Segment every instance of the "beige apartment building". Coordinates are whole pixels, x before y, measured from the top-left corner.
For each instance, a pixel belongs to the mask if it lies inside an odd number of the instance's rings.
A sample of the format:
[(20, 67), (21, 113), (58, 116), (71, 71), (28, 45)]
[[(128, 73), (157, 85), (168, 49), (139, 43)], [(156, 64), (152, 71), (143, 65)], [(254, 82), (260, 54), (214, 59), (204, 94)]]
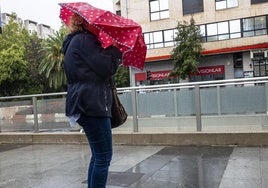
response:
[[(203, 49), (198, 71), (197, 75), (192, 75), (187, 81), (201, 81), (253, 77), (268, 76), (268, 0), (113, 0), (114, 10), (119, 15), (132, 19), (142, 26), (144, 36), (147, 47), (147, 53), (145, 66), (143, 71), (130, 68), (131, 82), (131, 86), (154, 84), (160, 84), (177, 82), (179, 80), (167, 78), (168, 74), (173, 67), (170, 57), (170, 53), (174, 47), (174, 38), (176, 35), (176, 28), (178, 21), (185, 21), (189, 22), (192, 17), (200, 28), (203, 41), (202, 45)], [(147, 80), (147, 71), (150, 71), (151, 76), (150, 81)]]
[(44, 24), (38, 23), (34, 21), (30, 20), (23, 20), (16, 15), (16, 14), (14, 15), (6, 13), (2, 13), (0, 16), (1, 16), (1, 19), (2, 23), (1, 23), (3, 26), (9, 22), (13, 15), (13, 18), (17, 23), (22, 24), (25, 28), (30, 34), (37, 33), (37, 36), (42, 39), (44, 39), (48, 38), (49, 35), (54, 35), (56, 31), (49, 26)]

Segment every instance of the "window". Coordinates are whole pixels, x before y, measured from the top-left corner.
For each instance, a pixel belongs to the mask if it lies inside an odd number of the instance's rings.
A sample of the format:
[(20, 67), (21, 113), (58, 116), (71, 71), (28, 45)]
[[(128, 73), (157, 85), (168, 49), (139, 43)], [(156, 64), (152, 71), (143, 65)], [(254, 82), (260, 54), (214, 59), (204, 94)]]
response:
[(154, 20), (158, 20), (162, 19), (169, 18), (169, 12), (168, 1), (166, 0), (149, 0), (150, 6), (150, 16), (152, 21)]
[(121, 10), (117, 10), (116, 12), (116, 16), (117, 15), (121, 16)]
[(204, 10), (203, 4), (203, 0), (184, 0), (182, 1), (183, 3), (183, 15), (196, 13), (201, 12), (205, 11)]
[[(221, 22), (211, 23), (207, 24), (199, 25), (202, 42), (209, 42), (223, 40), (238, 38), (252, 36), (263, 35), (267, 35), (268, 31), (268, 23), (267, 25), (268, 15), (262, 16), (232, 20)], [(144, 34), (144, 38), (148, 49), (156, 48), (165, 47), (175, 46), (176, 42), (174, 39), (177, 35), (177, 28), (168, 30), (149, 32)]]
[(206, 42), (206, 25), (200, 25), (199, 27), (200, 31), (200, 35), (201, 35), (202, 42)]
[(231, 20), (230, 22), (229, 20), (230, 34), (230, 38), (240, 38), (241, 36), (241, 27), (240, 20)]
[(229, 39), (229, 26), (228, 22), (218, 22), (220, 23), (207, 24), (207, 41), (213, 41), (220, 40)]
[(156, 31), (158, 32), (145, 33), (144, 36), (146, 45), (147, 43), (147, 48), (149, 49), (154, 48), (158, 48), (163, 47), (164, 43), (163, 45), (163, 38), (162, 31)]
[(218, 24), (218, 40), (220, 40), (229, 39), (229, 27), (228, 22), (221, 22), (219, 23)]
[(254, 34), (254, 18), (249, 18), (247, 19), (243, 19), (243, 27), (244, 33), (243, 31), (243, 36), (253, 36)]
[(174, 39), (176, 36), (176, 34), (177, 30), (176, 32), (173, 28), (172, 30), (165, 30), (164, 33), (164, 46), (166, 47), (170, 46), (174, 46)]
[(175, 42), (174, 37), (176, 37), (176, 34), (177, 30), (175, 29), (168, 29), (170, 30), (157, 31), (148, 33), (144, 33), (144, 39), (148, 49), (157, 48), (165, 47), (174, 46)]
[(220, 10), (230, 8), (239, 6), (238, 5), (238, 0), (216, 0), (216, 10)]
[(265, 16), (261, 16), (249, 18), (239, 19), (235, 20), (231, 20), (223, 22), (213, 23), (202, 25), (200, 27), (202, 39), (205, 42), (215, 41), (222, 40), (238, 38), (245, 37), (262, 35), (266, 35), (268, 32), (267, 15)]
[(251, 4), (255, 4), (260, 3), (268, 2), (268, 0), (251, 0)]
[(260, 16), (262, 17), (255, 17), (255, 34), (258, 35), (262, 35), (267, 34), (267, 26), (266, 17), (264, 16)]
[(152, 33), (152, 38), (154, 42), (154, 47), (157, 48), (163, 47), (163, 36), (161, 31), (156, 32)]
[(243, 36), (245, 37), (258, 35), (262, 35), (267, 34), (267, 25), (266, 16), (258, 16), (260, 17), (256, 17), (243, 19)]
[(217, 39), (217, 23), (213, 23), (215, 24), (208, 24), (207, 27), (207, 41), (216, 41)]

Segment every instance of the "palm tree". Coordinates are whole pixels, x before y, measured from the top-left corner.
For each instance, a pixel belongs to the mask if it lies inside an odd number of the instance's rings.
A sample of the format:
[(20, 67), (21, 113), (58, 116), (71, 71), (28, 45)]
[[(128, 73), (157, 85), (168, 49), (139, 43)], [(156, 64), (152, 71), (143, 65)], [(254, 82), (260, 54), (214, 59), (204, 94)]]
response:
[(51, 36), (43, 41), (43, 47), (41, 51), (44, 53), (44, 57), (45, 57), (41, 62), (39, 68), (39, 72), (40, 74), (45, 73), (45, 76), (48, 78), (49, 82), (49, 86), (52, 88), (57, 89), (65, 85), (66, 83), (66, 78), (63, 65), (63, 55), (61, 52), (62, 44), (66, 34), (66, 30), (63, 26), (59, 31), (56, 32), (54, 36)]

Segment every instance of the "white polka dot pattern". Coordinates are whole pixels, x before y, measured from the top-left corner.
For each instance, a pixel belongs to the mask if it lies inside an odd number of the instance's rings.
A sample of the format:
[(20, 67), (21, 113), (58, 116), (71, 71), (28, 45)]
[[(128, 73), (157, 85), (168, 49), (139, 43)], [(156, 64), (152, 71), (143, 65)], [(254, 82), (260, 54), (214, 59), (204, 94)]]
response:
[(75, 13), (80, 15), (91, 25), (97, 30), (97, 34), (103, 48), (106, 48), (111, 45), (115, 42), (123, 54), (123, 58), (122, 62), (124, 66), (130, 66), (142, 70), (145, 62), (146, 53), (147, 49), (142, 35), (142, 27), (132, 20), (117, 15), (112, 13), (112, 12), (96, 8), (84, 2), (78, 2), (76, 3), (60, 3), (59, 5), (61, 6), (60, 15), (61, 20), (67, 25), (69, 24), (69, 20), (71, 16)]

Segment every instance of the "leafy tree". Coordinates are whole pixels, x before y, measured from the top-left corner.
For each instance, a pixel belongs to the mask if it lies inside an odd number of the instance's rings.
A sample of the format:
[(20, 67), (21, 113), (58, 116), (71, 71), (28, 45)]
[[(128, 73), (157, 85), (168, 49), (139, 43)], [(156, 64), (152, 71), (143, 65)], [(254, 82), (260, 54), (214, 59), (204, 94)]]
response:
[(38, 68), (40, 64), (40, 63), (44, 57), (44, 53), (41, 52), (42, 46), (41, 47), (42, 39), (38, 38), (37, 34), (36, 33), (32, 35), (31, 36), (28, 42), (25, 46), (26, 49), (25, 54), (25, 59), (26, 59), (28, 63), (27, 73), (28, 79), (27, 77), (27, 82), (25, 85), (25, 94), (33, 94), (47, 92), (45, 91), (49, 90), (48, 83), (48, 79), (43, 74), (39, 74), (39, 70)]
[(24, 59), (24, 48), (16, 44), (12, 44), (10, 48), (1, 50), (0, 53), (0, 95), (4, 96), (9, 95), (18, 95), (22, 93), (23, 89), (23, 84), (26, 80), (27, 76), (26, 77), (27, 67), (27, 63)]
[(193, 18), (191, 18), (190, 23), (190, 24), (184, 20), (183, 23), (178, 22), (177, 30), (178, 28), (178, 30), (176, 38), (175, 37), (176, 44), (175, 48), (172, 50), (171, 55), (171, 60), (173, 61), (174, 65), (173, 69), (170, 74), (170, 76), (177, 76), (183, 79), (184, 79), (191, 75), (191, 74), (196, 72), (198, 67), (199, 62), (198, 62), (201, 55), (202, 46), (201, 43), (201, 37), (200, 30), (198, 26), (195, 26), (195, 22)]
[(129, 87), (130, 83), (129, 74), (129, 69), (123, 66), (120, 66), (117, 71), (117, 72), (114, 77), (115, 81), (117, 87)]
[(0, 36), (0, 95), (19, 95), (23, 93), (27, 77), (26, 75), (28, 62), (25, 59), (25, 45), (29, 39), (30, 35), (28, 33), (22, 25), (14, 21), (15, 14), (3, 28), (3, 32)]
[(66, 34), (66, 28), (62, 27), (60, 30), (55, 33), (55, 36), (49, 36), (49, 38), (43, 41), (43, 47), (41, 51), (43, 54), (44, 52), (44, 58), (41, 62), (40, 66), (39, 67), (39, 73), (42, 74), (44, 73), (46, 77), (49, 81), (49, 86), (55, 88), (53, 89), (57, 89), (61, 88), (66, 85), (66, 78), (63, 65), (63, 55), (61, 52), (62, 44)]

